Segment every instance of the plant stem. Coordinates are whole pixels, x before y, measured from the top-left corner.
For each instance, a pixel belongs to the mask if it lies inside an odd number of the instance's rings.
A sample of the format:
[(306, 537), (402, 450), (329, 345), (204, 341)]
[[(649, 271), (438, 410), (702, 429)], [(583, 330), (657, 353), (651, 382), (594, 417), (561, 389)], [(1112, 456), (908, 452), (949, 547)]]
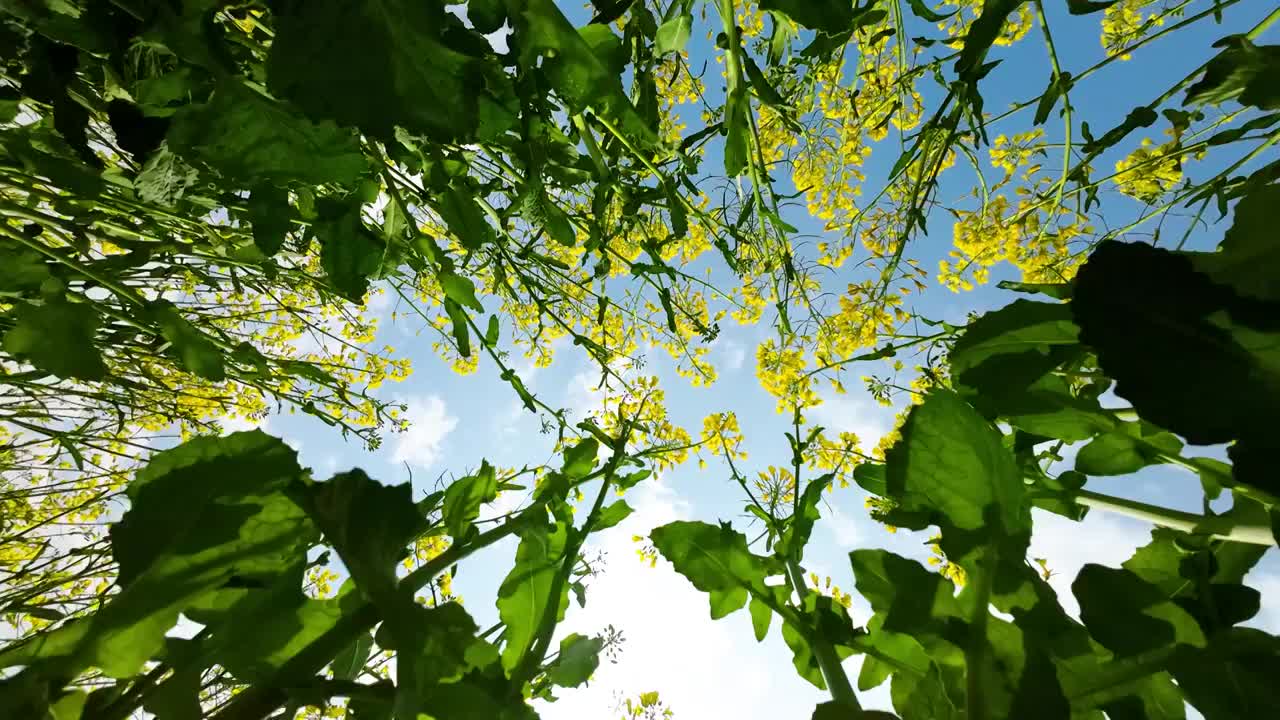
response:
[(1277, 544), (1269, 526), (1241, 523), (1224, 516), (1205, 516), (1084, 490), (1078, 490), (1075, 497), (1076, 502), (1087, 507), (1105, 510), (1152, 523), (1156, 525), (1190, 533), (1207, 534), (1215, 538), (1239, 542), (1269, 546)]
[[(861, 706), (832, 644), (813, 626), (806, 628), (811, 649), (820, 671), (833, 700), (848, 707), (860, 710)], [(803, 580), (803, 573), (797, 562), (793, 558), (786, 561), (787, 577), (795, 592), (802, 596), (807, 590)]]

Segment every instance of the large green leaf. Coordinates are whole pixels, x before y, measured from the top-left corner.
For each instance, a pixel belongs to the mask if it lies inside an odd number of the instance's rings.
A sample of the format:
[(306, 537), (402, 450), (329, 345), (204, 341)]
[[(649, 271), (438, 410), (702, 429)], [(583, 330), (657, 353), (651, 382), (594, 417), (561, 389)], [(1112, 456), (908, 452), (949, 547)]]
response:
[(1229, 720), (1270, 717), (1280, 710), (1280, 685), (1275, 681), (1280, 675), (1280, 639), (1255, 629), (1237, 628), (1213, 638), (1205, 649), (1181, 645), (1174, 654), (1173, 673), (1189, 702), (1208, 720)]
[(177, 308), (171, 303), (161, 300), (152, 304), (151, 312), (161, 330), (163, 336), (170, 346), (169, 352), (174, 355), (185, 369), (200, 377), (217, 382), (224, 380), (226, 376), (222, 354), (216, 344), (178, 312)]
[(1280, 45), (1257, 46), (1245, 36), (1237, 35), (1221, 39), (1214, 45), (1224, 49), (1206, 65), (1203, 77), (1188, 89), (1185, 104), (1194, 105), (1203, 103), (1218, 104), (1234, 98), (1244, 105), (1269, 110), (1280, 108)]
[(285, 183), (293, 181), (319, 185), (326, 183), (352, 184), (369, 169), (356, 135), (329, 122), (312, 123), (287, 107), (238, 82), (229, 80), (221, 83), (208, 103), (190, 106), (175, 114), (167, 138), (168, 147), (195, 166), (211, 168), (231, 181), (247, 187), (263, 182)]
[(1079, 273), (1072, 308), (1084, 342), (1094, 348), (1101, 368), (1116, 380), (1116, 394), (1132, 402), (1141, 416), (1198, 444), (1222, 443), (1247, 435), (1252, 426), (1270, 427), (1280, 409), (1280, 366), (1275, 365), (1275, 349), (1246, 334), (1251, 323), (1261, 322), (1274, 307), (1244, 300), (1195, 270), (1190, 257), (1141, 244), (1102, 242)]
[(1121, 423), (1113, 430), (1098, 436), (1079, 450), (1075, 460), (1075, 469), (1083, 474), (1099, 476), (1131, 474), (1149, 465), (1163, 463), (1163, 458), (1178, 455), (1182, 448), (1182, 443), (1177, 437), (1150, 424), (1141, 421)]
[(522, 8), (516, 26), (522, 52), (522, 62), (529, 67), (535, 66), (537, 57), (542, 56), (542, 69), (556, 92), (565, 102), (570, 112), (579, 113), (588, 108), (613, 122), (631, 142), (644, 146), (656, 145), (657, 136), (631, 103), (624, 90), (618, 71), (606, 66), (590, 45), (561, 12), (553, 0), (521, 0), (516, 4)]
[[(313, 641), (334, 627), (343, 615), (344, 598), (316, 599), (306, 597), (302, 591), (303, 572), (300, 564), (295, 571), (284, 574), (279, 581), (266, 588), (228, 588), (194, 606), (186, 612), (192, 619), (205, 625), (211, 633), (205, 645), (207, 657), (228, 670), (238, 679), (247, 683), (286, 682), (304, 683), (313, 673), (305, 672), (282, 675), (280, 670)], [(335, 661), (335, 674), (340, 669)], [(349, 586), (345, 592), (355, 592)], [(348, 665), (355, 661), (347, 658)]]
[(99, 324), (98, 314), (89, 303), (72, 302), (59, 297), (46, 299), (42, 304), (18, 302), (10, 313), (14, 324), (4, 335), (3, 348), (9, 355), (25, 360), (43, 371), (65, 378), (84, 380), (100, 380), (106, 376), (107, 368), (94, 344), (95, 334)]
[(963, 530), (986, 529), (994, 517), (1006, 534), (1030, 532), (1030, 516), (1025, 487), (1015, 461), (1001, 441), (1000, 434), (969, 405), (952, 391), (935, 390), (913, 409), (901, 429), (902, 438), (886, 453), (886, 481), (889, 494), (903, 509), (936, 514), (948, 524)]
[(745, 536), (735, 531), (726, 523), (717, 526), (700, 522), (678, 521), (654, 529), (650, 535), (653, 545), (674, 568), (698, 589), (710, 594), (711, 618), (718, 619), (743, 607), (751, 594), (766, 596), (771, 594), (765, 584), (765, 577), (776, 573), (777, 569), (770, 559), (750, 553)]
[(381, 268), (386, 252), (386, 244), (375, 232), (366, 227), (362, 219), (361, 206), (358, 202), (334, 201), (321, 204), (321, 218), (312, 227), (321, 244), (321, 264), (329, 280), (342, 295), (353, 302), (361, 302), (368, 290), (370, 276), (376, 275)]
[(509, 671), (517, 666), (529, 651), (538, 631), (538, 627), (550, 603), (556, 603), (556, 618), (562, 618), (568, 601), (567, 582), (560, 583), (559, 597), (550, 599), (551, 589), (563, 563), (568, 535), (567, 529), (561, 522), (553, 526), (531, 525), (522, 531), (514, 565), (499, 588), (496, 604), (500, 618), (504, 625), (506, 643), (502, 655), (502, 666)]
[(450, 535), (457, 540), (465, 538), (472, 522), (478, 517), (481, 506), (494, 500), (498, 491), (498, 485), (494, 468), (486, 462), (482, 462), (482, 466), (476, 474), (464, 477), (453, 482), (445, 490), (442, 508), (442, 519)]
[(1160, 589), (1127, 570), (1086, 564), (1071, 586), (1080, 606), (1082, 620), (1094, 638), (1120, 656), (1133, 656), (1174, 643), (1201, 646), (1205, 645), (1205, 636), (1193, 616), (1172, 601)]
[(849, 554), (858, 591), (870, 604), (877, 616), (882, 617), (880, 629), (912, 636), (919, 642), (927, 642), (929, 637), (938, 635), (941, 624), (962, 614), (951, 582), (937, 573), (930, 572), (919, 563), (884, 550), (867, 549), (854, 551)]
[(1253, 190), (1235, 205), (1233, 225), (1225, 234), (1217, 253), (1193, 254), (1193, 264), (1217, 282), (1228, 285), (1244, 296), (1270, 301), (1280, 301), (1280, 248), (1275, 241), (1276, 208), (1280, 206), (1280, 185), (1272, 184)]
[(1064, 304), (1018, 300), (1000, 309), (986, 313), (970, 324), (956, 342), (950, 354), (950, 369), (956, 389), (987, 414), (1003, 416), (1016, 413), (1018, 403), (1027, 404), (1026, 391), (1051, 370), (1078, 352), (1078, 330), (1072, 321), (1070, 307)]
[(834, 35), (846, 32), (852, 28), (855, 17), (854, 4), (837, 0), (760, 0), (759, 9), (781, 13), (802, 26)]
[(371, 479), (361, 470), (355, 469), (335, 476), (326, 482), (312, 486), (307, 495), (307, 509), (324, 534), (327, 543), (335, 548), (360, 590), (377, 603), (389, 614), (400, 609), (389, 600), (397, 585), (395, 569), (414, 533), (424, 526), (424, 522), (412, 498), (412, 488), (408, 483), (392, 486), (384, 485)]
[(602, 637), (586, 637), (572, 632), (562, 640), (559, 647), (559, 654), (555, 662), (547, 671), (548, 680), (553, 684), (564, 687), (575, 687), (586, 683), (599, 665), (599, 654), (603, 646)]
[(88, 667), (98, 667), (113, 677), (131, 677), (162, 647), (165, 633), (175, 624), (180, 612), (231, 582), (268, 584), (305, 559), (305, 550), (317, 537), (305, 513), (286, 496), (285, 489), (303, 477), (294, 452), (280, 441), (256, 430), (220, 438), (202, 437), (156, 455), (127, 487), (131, 506), (110, 533), (121, 589), (100, 611), (0, 653), (0, 666), (32, 664), (71, 676)]
[[(392, 139), (398, 126), (443, 142), (463, 142), (492, 137), (507, 128), (513, 118), (504, 98), (510, 96), (509, 82), (500, 69), (479, 57), (472, 57), (447, 44), (443, 34), (470, 35), (440, 2), (415, 2), (411, 0), (288, 0), (274, 4), (275, 34), (267, 64), (268, 86), (274, 94), (288, 99), (314, 118), (332, 120), (384, 139)], [(477, 35), (473, 37), (487, 50), (487, 43)]]

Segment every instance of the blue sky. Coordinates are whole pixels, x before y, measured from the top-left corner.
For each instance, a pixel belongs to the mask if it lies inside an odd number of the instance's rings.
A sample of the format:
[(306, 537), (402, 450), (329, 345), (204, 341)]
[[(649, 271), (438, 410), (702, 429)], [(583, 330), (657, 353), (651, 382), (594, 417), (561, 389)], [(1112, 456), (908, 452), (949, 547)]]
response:
[[(798, 678), (775, 626), (763, 643), (755, 643), (745, 611), (712, 623), (706, 599), (661, 562), (654, 570), (637, 560), (631, 536), (675, 519), (728, 520), (745, 529), (744, 497), (715, 462), (702, 471), (692, 462), (632, 491), (627, 500), (637, 511), (620, 526), (599, 535), (589, 549), (606, 553), (605, 573), (591, 581), (585, 610), (573, 605), (560, 632), (596, 633), (611, 623), (627, 640), (617, 664), (604, 663), (588, 688), (565, 693), (562, 701), (539, 709), (546, 719), (610, 717), (616, 695), (658, 690), (680, 719), (728, 717), (740, 720), (805, 716), (824, 695)], [(387, 436), (376, 453), (341, 439), (333, 430), (303, 415), (271, 416), (265, 429), (288, 440), (320, 477), (355, 466), (388, 483), (412, 480), (418, 489), (430, 488), (440, 474), (462, 475), (485, 459), (504, 467), (546, 462), (553, 443), (486, 362), (470, 377), (457, 377), (431, 352), (431, 333), (412, 321), (389, 321), (390, 302), (375, 302), (372, 309), (384, 318), (377, 344), (389, 343), (413, 361), (415, 373), (405, 382), (380, 388), (380, 397), (406, 402), (412, 427), (404, 434)], [(672, 420), (696, 436), (705, 414), (729, 410), (737, 412), (751, 457), (746, 470), (786, 461), (785, 421), (754, 377), (754, 346), (772, 334), (767, 318), (759, 327), (739, 327), (728, 320), (712, 349), (721, 380), (709, 388), (692, 388), (674, 373), (669, 359), (662, 352), (650, 353), (646, 370), (661, 376)], [(1227, 10), (1224, 25), (1203, 22), (1127, 62), (1116, 62), (1072, 95), (1078, 114), (1098, 133), (1118, 122), (1136, 103), (1145, 102), (1209, 58), (1211, 42), (1253, 23), (1269, 3), (1246, 1)], [(1040, 512), (1031, 555), (1047, 558), (1065, 605), (1074, 610), (1068, 584), (1085, 561), (1117, 565), (1148, 538), (1144, 524), (1096, 512), (1078, 524)], [(847, 553), (856, 548), (883, 547), (923, 560), (927, 534), (890, 533), (866, 516), (861, 490), (852, 487), (831, 494), (805, 560), (809, 569), (853, 591)], [(1022, 44), (994, 52), (1002, 61), (983, 86), (988, 110), (999, 113), (1011, 102), (1037, 95), (1049, 80), (1049, 65), (1037, 28)], [(582, 409), (588, 405), (596, 374), (585, 354), (566, 344), (551, 369), (518, 368), (525, 382), (548, 404)], [(1176, 469), (1158, 468), (1132, 476), (1092, 481), (1089, 488), (1192, 510), (1199, 509), (1199, 480)], [(454, 585), (482, 627), (497, 619), (491, 600), (511, 561), (515, 543), (506, 542), (465, 563)], [(857, 432), (869, 446), (891, 426), (894, 410), (880, 407), (853, 381), (848, 396), (829, 396), (812, 418), (827, 428)], [(1099, 15), (1068, 17), (1063, 1), (1045, 3), (1064, 69), (1077, 70), (1100, 60)], [(930, 318), (962, 321), (966, 313), (1000, 307), (1016, 297), (994, 287), (995, 280), (1014, 277), (1007, 271), (993, 272), (992, 285), (964, 295), (934, 287), (916, 298), (914, 312)], [(913, 250), (931, 272), (951, 245), (950, 217), (936, 212)], [(1253, 579), (1265, 596), (1259, 622), (1280, 629), (1280, 571), (1273, 551)], [(972, 186), (971, 172), (957, 166), (942, 184), (943, 199), (956, 199)], [(868, 165), (868, 188), (883, 178), (898, 153), (886, 147)], [(805, 233), (820, 234), (820, 226), (795, 208), (786, 219)], [(1027, 129), (1029, 110), (990, 130), (991, 134)], [(1226, 227), (1221, 224), (1195, 236), (1199, 247), (1211, 247)], [(696, 34), (691, 47), (695, 66), (708, 56), (708, 43)], [(888, 708), (887, 684), (868, 694), (865, 704)], [(1054, 116), (1045, 126), (1050, 141), (1061, 139), (1061, 121)], [(850, 268), (830, 278), (833, 288), (856, 277)], [(855, 598), (854, 621), (867, 619), (866, 604)], [(502, 497), (493, 512), (516, 505), (520, 497)], [(575, 19), (586, 19), (575, 3), (564, 4)], [(852, 374), (884, 373), (888, 366), (878, 365)], [(1116, 202), (1116, 222), (1125, 222), (1124, 205)], [(1200, 176), (1214, 169), (1207, 164), (1187, 171)], [(714, 169), (720, 161), (714, 149), (705, 162)], [(1147, 131), (1159, 142), (1164, 122)], [(860, 661), (852, 657), (847, 664), (852, 677)], [(1116, 158), (1103, 158), (1098, 167), (1109, 169)]]

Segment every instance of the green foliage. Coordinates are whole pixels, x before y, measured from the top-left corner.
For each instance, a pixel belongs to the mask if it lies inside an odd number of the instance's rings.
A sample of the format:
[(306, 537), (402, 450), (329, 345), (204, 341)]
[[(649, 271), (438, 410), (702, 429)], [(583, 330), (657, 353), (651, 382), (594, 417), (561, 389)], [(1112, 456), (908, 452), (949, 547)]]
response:
[(228, 81), (218, 85), (207, 103), (187, 107), (175, 114), (167, 138), (168, 147), (193, 165), (211, 169), (233, 183), (289, 182), (353, 184), (368, 168), (355, 134), (328, 123), (313, 123), (241, 83)]
[(99, 324), (98, 314), (90, 304), (82, 302), (72, 302), (65, 298), (55, 295), (38, 304), (20, 303), (11, 311), (13, 324), (5, 333), (3, 339), (4, 350), (16, 357), (26, 359), (41, 370), (60, 377), (84, 380), (97, 380), (103, 378), (108, 370), (101, 357), (94, 351), (84, 351), (92, 346), (92, 339)]
[[(399, 0), (364, 0), (357, 2), (330, 0), (323, 2), (282, 2), (275, 14), (277, 29), (267, 64), (268, 88), (275, 94), (292, 102), (313, 117), (329, 119), (379, 138), (393, 138), (395, 125), (443, 142), (463, 142), (495, 136), (509, 125), (512, 116), (505, 106), (511, 91), (504, 76), (483, 53), (464, 52), (446, 42), (445, 33), (457, 20), (446, 13), (442, 3)], [(336, 87), (344, 89), (342, 93), (331, 92)]]

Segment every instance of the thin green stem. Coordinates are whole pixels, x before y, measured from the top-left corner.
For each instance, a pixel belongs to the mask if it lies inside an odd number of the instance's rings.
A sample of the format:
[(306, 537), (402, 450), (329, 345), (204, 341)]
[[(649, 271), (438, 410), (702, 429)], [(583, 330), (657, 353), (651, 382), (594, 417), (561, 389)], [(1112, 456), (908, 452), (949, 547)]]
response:
[(1195, 534), (1204, 534), (1216, 538), (1238, 542), (1268, 546), (1277, 545), (1270, 525), (1242, 523), (1226, 516), (1208, 516), (1185, 512), (1081, 489), (1075, 495), (1076, 502), (1084, 506), (1112, 512), (1172, 529)]

